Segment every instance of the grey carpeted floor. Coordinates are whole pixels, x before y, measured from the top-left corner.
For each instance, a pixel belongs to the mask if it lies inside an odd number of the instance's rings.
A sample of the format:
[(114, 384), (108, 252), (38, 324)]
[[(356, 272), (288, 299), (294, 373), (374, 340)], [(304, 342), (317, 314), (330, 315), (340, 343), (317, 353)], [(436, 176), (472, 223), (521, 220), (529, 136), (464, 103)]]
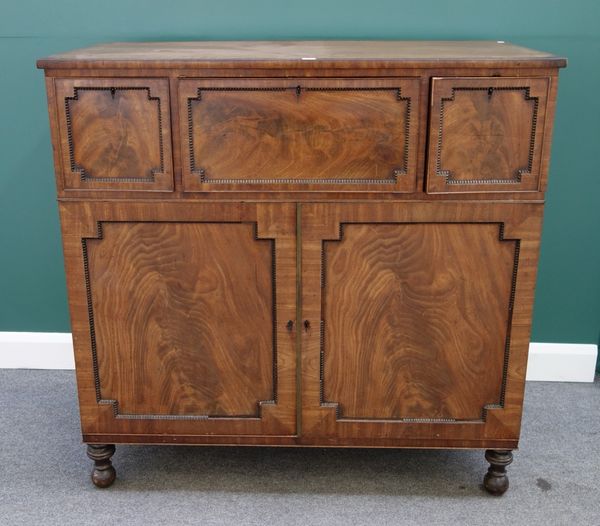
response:
[(423, 524), (428, 525), (600, 525), (600, 384), (528, 384), (521, 446), (510, 469), (511, 488), (503, 498), (490, 497), (479, 486), (487, 466), (481, 451), (391, 450), (120, 446), (114, 458), (118, 479), (109, 490), (96, 490), (89, 480), (90, 463), (80, 442), (74, 373), (70, 371), (22, 371), (0, 370), (0, 525), (164, 524), (351, 525)]

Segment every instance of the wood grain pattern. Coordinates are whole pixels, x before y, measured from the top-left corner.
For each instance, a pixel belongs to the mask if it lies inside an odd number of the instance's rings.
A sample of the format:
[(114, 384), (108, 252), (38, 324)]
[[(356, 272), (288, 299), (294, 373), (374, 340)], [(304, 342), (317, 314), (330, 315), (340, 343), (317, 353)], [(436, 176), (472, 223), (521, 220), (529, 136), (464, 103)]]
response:
[(446, 67), (502, 67), (527, 65), (531, 67), (563, 67), (567, 64), (565, 58), (511, 44), (492, 41), (397, 41), (329, 40), (325, 41), (206, 41), (184, 42), (131, 42), (107, 43), (55, 55), (39, 60), (37, 64), (39, 68), (140, 68), (223, 67), (228, 69), (281, 67), (311, 69), (331, 68), (344, 69), (352, 67), (379, 67), (390, 68), (398, 65), (441, 68)]
[(324, 403), (338, 402), (338, 418), (470, 421), (481, 421), (486, 407), (501, 405), (503, 397), (504, 360), (512, 302), (511, 291), (515, 268), (516, 242), (500, 240), (500, 224), (439, 223), (425, 224), (374, 224), (342, 224), (341, 241), (325, 241), (323, 249), (323, 358), (322, 383)]
[[(309, 329), (302, 332), (302, 444), (360, 444), (362, 439), (373, 445), (445, 444), (472, 444), (478, 441), (495, 440), (518, 441), (539, 241), (542, 205), (502, 203), (404, 203), (325, 203), (302, 205), (302, 319), (308, 321)], [(502, 223), (504, 241), (499, 240)], [(340, 225), (345, 235), (340, 242)]]
[(295, 320), (295, 209), (287, 205), (196, 204), (76, 203), (61, 203), (62, 220), (66, 227), (64, 242), (83, 428), (84, 433), (162, 433), (208, 435), (292, 435), (296, 427), (295, 364), (295, 332), (286, 328), (287, 320)]
[(56, 81), (58, 94), (64, 179), (64, 188), (108, 189), (167, 190), (173, 189), (168, 84), (163, 80), (141, 80), (105, 79), (93, 81), (60, 79)]
[(105, 468), (114, 443), (291, 445), (313, 447), (471, 447), (505, 452), (518, 446), (542, 212), (548, 172), (560, 57), (495, 42), (293, 42), (133, 43), (102, 45), (40, 60), (45, 71), (75, 353), (83, 437)]
[(414, 169), (418, 121), (411, 114), (419, 108), (418, 83), (415, 79), (315, 80), (300, 79), (274, 80), (253, 80), (242, 79), (230, 81), (182, 81), (179, 88), (181, 121), (187, 120), (188, 128), (180, 133), (182, 144), (186, 144), (184, 182), (187, 191), (212, 190), (217, 185), (223, 190), (275, 189), (282, 184), (292, 190), (322, 186), (327, 189), (345, 187), (401, 191), (413, 191), (415, 186)]
[[(143, 135), (144, 130), (160, 130), (158, 99), (152, 98), (148, 89), (98, 88), (83, 89), (75, 88), (73, 97), (66, 97), (66, 108), (69, 136), (78, 138), (72, 140), (70, 151), (72, 171), (79, 171), (84, 180), (89, 179), (118, 180), (139, 179), (145, 182), (153, 182), (155, 172), (162, 172), (160, 133), (148, 138)], [(154, 111), (147, 107), (149, 102), (154, 102)]]
[(548, 79), (504, 79), (492, 78), (446, 79), (434, 78), (432, 85), (432, 106), (430, 126), (430, 152), (427, 186), (429, 192), (517, 191), (538, 190), (540, 183), (540, 167), (548, 85)]
[[(181, 171), (190, 169), (181, 165), (190, 157), (186, 151), (189, 140), (186, 131), (187, 111), (180, 117), (179, 90), (181, 78), (201, 76), (211, 83), (225, 82), (224, 76), (231, 76), (231, 70), (211, 68), (194, 69), (190, 67), (165, 70), (139, 66), (134, 69), (50, 69), (46, 70), (51, 130), (59, 138), (63, 132), (57, 129), (59, 120), (54, 79), (67, 78), (79, 81), (118, 75), (126, 81), (136, 77), (146, 77), (148, 81), (169, 74), (172, 123), (176, 133), (172, 136), (175, 192), (154, 190), (144, 193), (144, 198), (162, 200), (171, 198), (191, 200), (221, 200), (225, 191), (228, 198), (263, 200), (289, 200), (294, 190), (293, 199), (299, 201), (331, 199), (358, 200), (397, 199), (396, 191), (387, 189), (387, 185), (334, 185), (329, 189), (322, 184), (304, 184), (293, 190), (287, 185), (245, 185), (240, 189), (233, 189), (223, 184), (210, 185), (201, 195), (198, 191), (183, 191)], [(403, 67), (401, 62), (392, 67), (360, 69), (356, 63), (344, 68), (344, 76), (348, 81), (353, 76), (355, 81), (385, 79), (393, 83), (393, 79), (411, 77), (418, 78), (420, 98), (419, 106), (411, 105), (417, 123), (415, 140), (409, 142), (414, 148), (416, 184), (412, 190), (401, 189), (403, 199), (431, 201), (461, 199), (461, 193), (456, 192), (435, 194), (423, 192), (429, 115), (427, 102), (431, 79), (443, 73), (455, 77), (473, 76), (508, 78), (517, 77), (524, 78), (541, 77), (550, 79), (550, 83), (541, 153), (540, 182), (538, 190), (520, 191), (511, 184), (510, 200), (543, 201), (546, 186), (551, 146), (551, 133), (557, 90), (557, 69), (533, 67), (526, 61), (518, 66), (486, 68), (463, 65), (454, 69)], [(271, 69), (249, 68), (240, 63), (234, 74), (241, 79), (229, 82), (268, 82), (263, 77), (289, 77), (312, 81), (316, 74), (321, 78), (318, 82), (339, 80), (340, 70), (335, 68), (303, 69)], [(108, 199), (119, 198), (137, 199), (140, 194), (120, 185), (118, 191), (108, 189), (94, 188), (93, 197)], [(487, 186), (486, 192), (473, 192), (468, 196), (470, 200), (505, 199), (509, 189), (507, 185)], [(86, 199), (90, 194), (88, 189), (64, 188), (61, 165), (56, 166), (58, 193), (59, 197), (80, 198)], [(198, 183), (198, 177), (194, 177), (187, 187)], [(408, 185), (408, 178), (402, 176), (401, 181)]]
[(120, 415), (184, 416), (190, 418), (260, 416), (260, 402), (275, 400), (276, 390), (274, 368), (276, 344), (274, 340), (275, 271), (272, 240), (257, 240), (254, 236), (255, 225), (248, 223), (101, 223), (101, 238), (84, 240), (93, 313), (100, 399), (114, 400)]

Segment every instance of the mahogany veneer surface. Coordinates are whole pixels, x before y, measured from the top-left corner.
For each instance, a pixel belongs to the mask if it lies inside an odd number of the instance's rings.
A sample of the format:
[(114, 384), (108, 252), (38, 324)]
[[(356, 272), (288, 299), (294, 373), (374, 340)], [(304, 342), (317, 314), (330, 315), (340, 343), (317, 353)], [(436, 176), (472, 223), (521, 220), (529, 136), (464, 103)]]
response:
[(114, 67), (145, 64), (166, 67), (178, 67), (189, 64), (235, 68), (251, 64), (261, 66), (268, 64), (279, 67), (288, 67), (295, 64), (303, 68), (313, 65), (320, 67), (324, 63), (342, 68), (347, 67), (349, 63), (363, 62), (370, 65), (404, 65), (413, 63), (435, 67), (448, 62), (472, 62), (474, 67), (488, 65), (513, 63), (517, 65), (565, 67), (566, 59), (546, 53), (503, 42), (491, 41), (391, 41), (329, 40), (325, 41), (206, 41), (184, 42), (127, 42), (103, 44), (50, 56), (37, 62), (41, 68), (66, 67)]

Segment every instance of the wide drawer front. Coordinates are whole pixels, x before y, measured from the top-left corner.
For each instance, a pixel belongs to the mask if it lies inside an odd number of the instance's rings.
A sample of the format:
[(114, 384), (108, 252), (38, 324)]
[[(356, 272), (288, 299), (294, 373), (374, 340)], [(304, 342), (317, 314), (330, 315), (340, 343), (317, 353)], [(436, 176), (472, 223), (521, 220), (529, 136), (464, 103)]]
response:
[(416, 185), (416, 160), (418, 133), (419, 80), (411, 78), (389, 78), (384, 79), (186, 79), (179, 82), (179, 101), (183, 158), (183, 185), (185, 191), (212, 191), (351, 190), (413, 192)]
[(540, 191), (545, 117), (549, 78), (517, 78), (480, 77), (476, 78), (432, 78), (427, 184), (427, 193)]
[(168, 191), (173, 189), (173, 180), (168, 79), (103, 78), (99, 79), (55, 79), (58, 108), (58, 120), (61, 167), (59, 184), (66, 190), (145, 190)]

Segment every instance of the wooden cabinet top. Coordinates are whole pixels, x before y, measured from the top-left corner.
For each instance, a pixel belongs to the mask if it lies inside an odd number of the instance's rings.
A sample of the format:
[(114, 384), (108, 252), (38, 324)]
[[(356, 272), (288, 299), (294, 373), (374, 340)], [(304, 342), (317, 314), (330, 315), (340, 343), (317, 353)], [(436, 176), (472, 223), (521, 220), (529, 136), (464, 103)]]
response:
[(492, 41), (333, 41), (206, 41), (184, 42), (135, 42), (103, 44), (50, 56), (39, 60), (37, 66), (44, 69), (61, 68), (129, 68), (149, 67), (170, 68), (200, 67), (311, 68), (359, 67), (380, 68), (390, 67), (415, 68), (448, 67), (566, 67), (565, 58), (507, 43)]

